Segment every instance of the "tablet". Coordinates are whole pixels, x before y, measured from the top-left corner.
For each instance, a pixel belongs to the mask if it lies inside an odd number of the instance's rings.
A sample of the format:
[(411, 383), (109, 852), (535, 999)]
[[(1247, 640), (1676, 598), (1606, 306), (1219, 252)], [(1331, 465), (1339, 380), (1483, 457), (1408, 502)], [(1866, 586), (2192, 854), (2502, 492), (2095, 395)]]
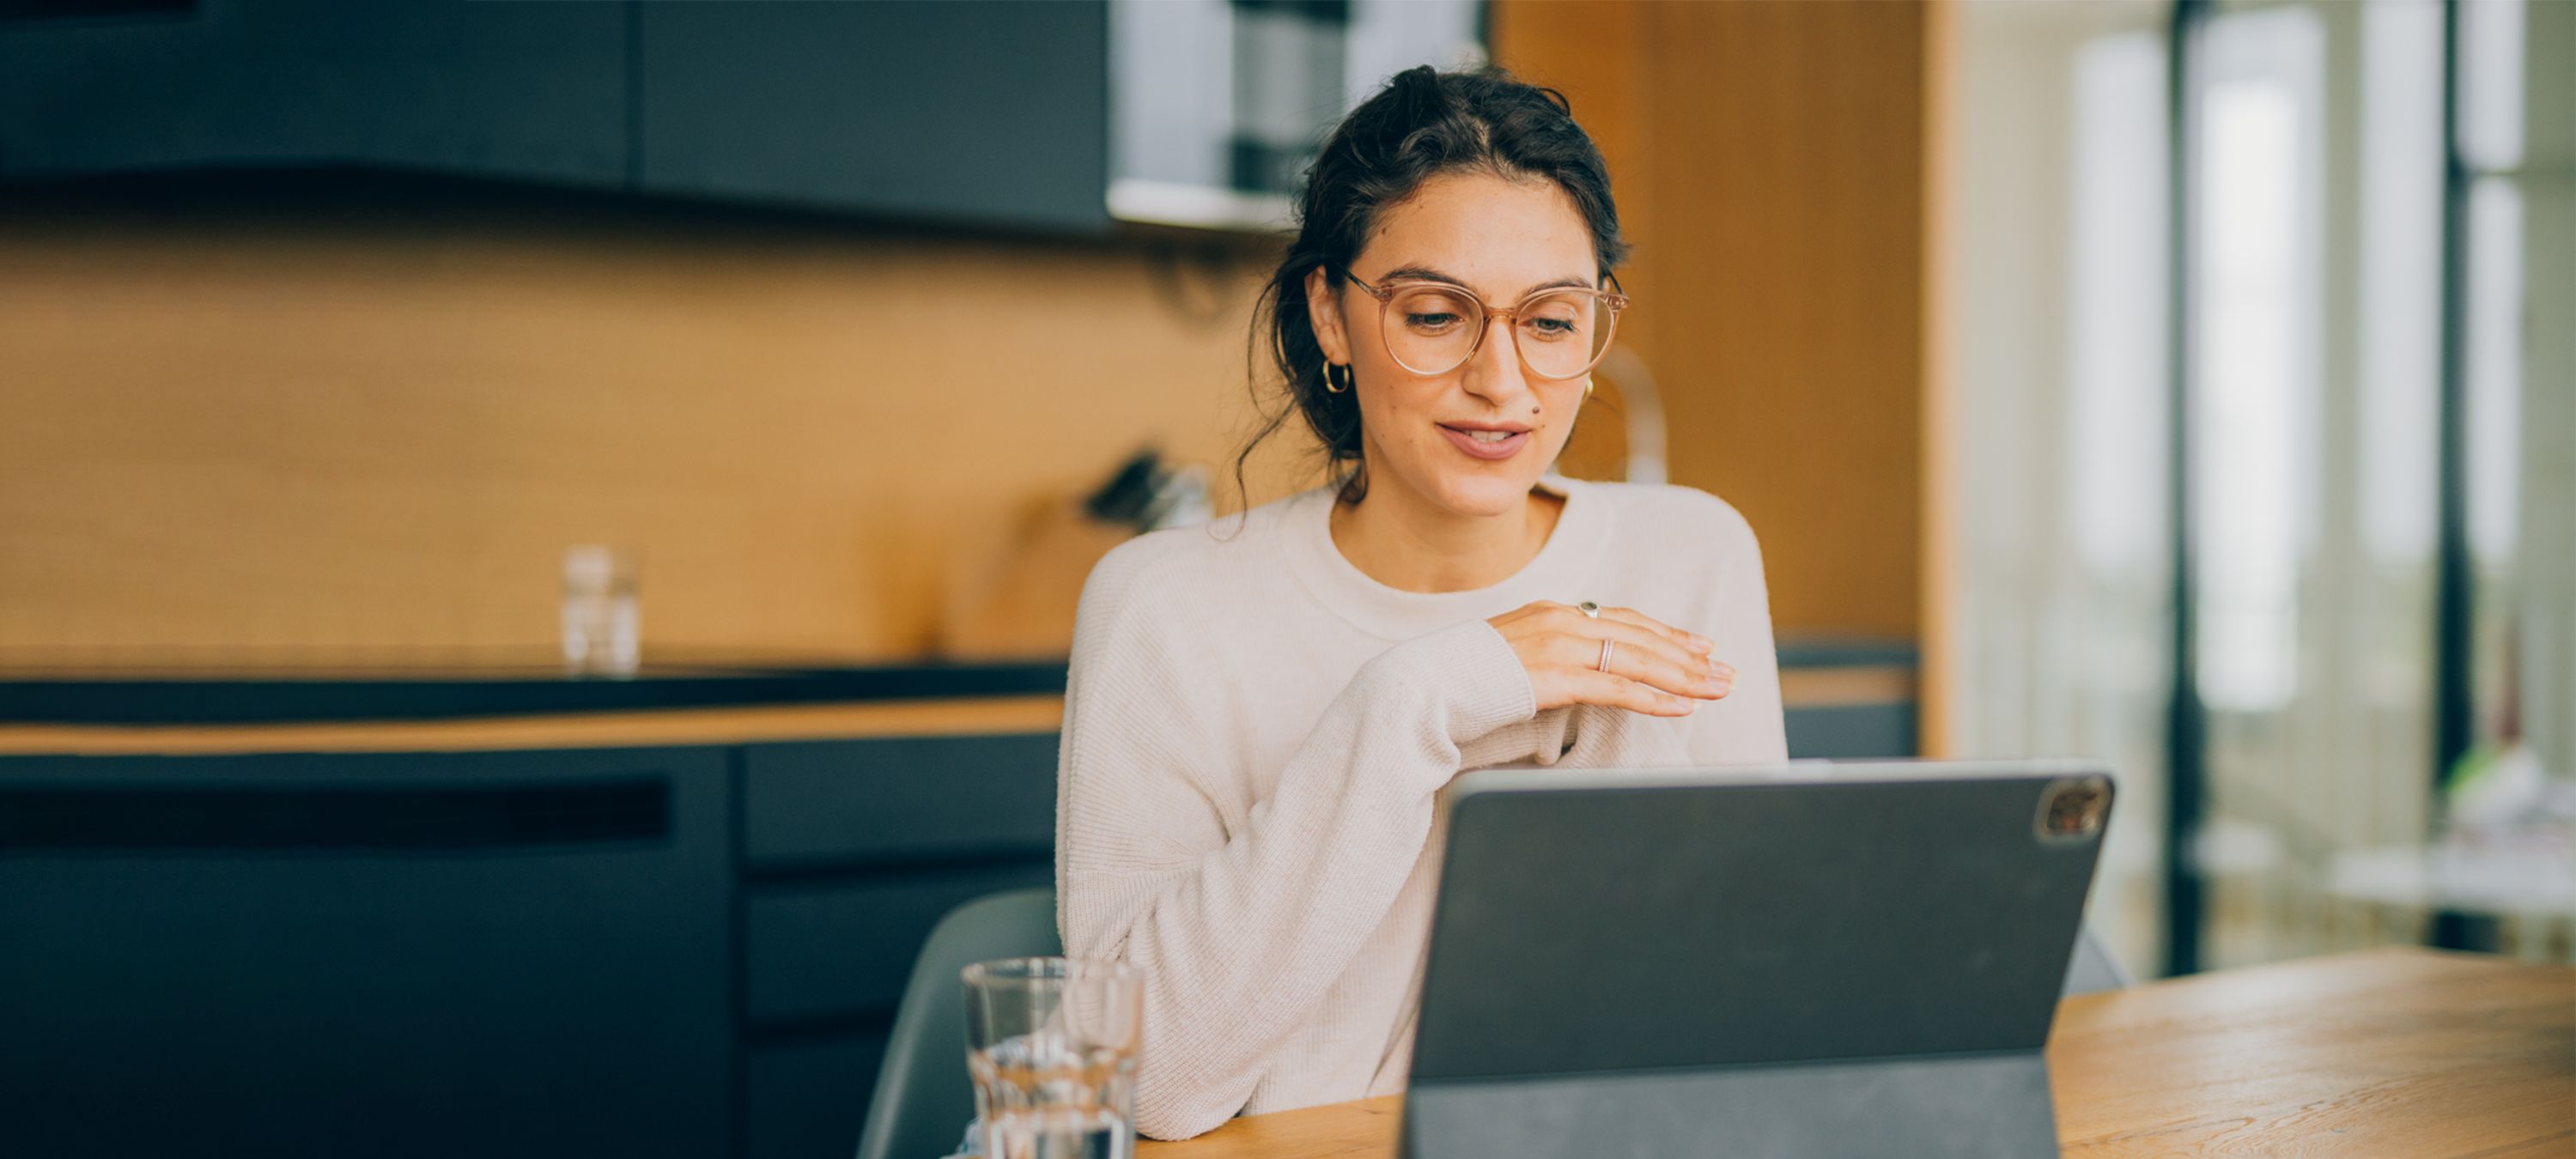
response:
[(1491, 770), (1466, 774), (1452, 791), (1406, 1102), (1403, 1150), (1410, 1156), (1824, 1155), (2056, 1155), (2057, 1149), (2043, 1054), (2112, 803), (2112, 779), (2098, 762), (1876, 762), (1723, 770)]

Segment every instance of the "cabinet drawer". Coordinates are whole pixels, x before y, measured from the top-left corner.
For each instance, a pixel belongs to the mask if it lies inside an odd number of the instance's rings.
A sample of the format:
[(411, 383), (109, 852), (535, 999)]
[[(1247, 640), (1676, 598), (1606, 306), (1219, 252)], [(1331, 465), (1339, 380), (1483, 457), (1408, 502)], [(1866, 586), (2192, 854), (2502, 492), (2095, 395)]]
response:
[(1051, 884), (1052, 862), (1029, 860), (968, 868), (904, 874), (824, 886), (770, 886), (757, 888), (746, 901), (746, 1016), (756, 1021), (777, 1021), (892, 1010), (899, 1000), (922, 944), (932, 927), (953, 907), (990, 892)]
[(839, 862), (857, 863), (998, 856), (1052, 856), (1057, 735), (1052, 733), (876, 739), (749, 746), (745, 751), (745, 856), (754, 867)]
[[(886, 1043), (881, 1035), (755, 1048), (746, 1061), (745, 1154), (751, 1159), (846, 1159), (856, 1148)], [(964, 1066), (961, 1044), (959, 1067)]]

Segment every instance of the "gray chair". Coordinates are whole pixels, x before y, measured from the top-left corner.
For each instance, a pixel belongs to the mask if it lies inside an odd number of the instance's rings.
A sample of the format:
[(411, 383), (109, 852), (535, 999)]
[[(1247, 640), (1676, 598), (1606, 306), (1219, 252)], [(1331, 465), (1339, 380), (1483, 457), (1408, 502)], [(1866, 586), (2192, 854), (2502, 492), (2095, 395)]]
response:
[(1000, 958), (1060, 955), (1052, 889), (1038, 888), (990, 894), (956, 907), (934, 927), (916, 960), (898, 1008), (856, 1153), (858, 1159), (930, 1159), (951, 1154), (976, 1110), (966, 1067), (962, 969), (973, 962)]
[(2089, 926), (2081, 927), (2070, 962), (2062, 997), (2125, 988), (2132, 984), (2129, 974), (2101, 943)]

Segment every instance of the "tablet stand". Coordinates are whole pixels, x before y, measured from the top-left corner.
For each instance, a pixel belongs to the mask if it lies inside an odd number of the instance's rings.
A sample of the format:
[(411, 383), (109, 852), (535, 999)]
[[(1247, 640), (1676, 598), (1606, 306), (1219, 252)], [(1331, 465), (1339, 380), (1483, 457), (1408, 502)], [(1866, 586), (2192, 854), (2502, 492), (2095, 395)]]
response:
[(1702, 1156), (1825, 1157), (1900, 1155), (1931, 1159), (1998, 1159), (2059, 1154), (2044, 1058), (2037, 1052), (1854, 1061), (1432, 1083), (1413, 1088), (1406, 1098), (1402, 1153), (1405, 1159), (1527, 1159)]

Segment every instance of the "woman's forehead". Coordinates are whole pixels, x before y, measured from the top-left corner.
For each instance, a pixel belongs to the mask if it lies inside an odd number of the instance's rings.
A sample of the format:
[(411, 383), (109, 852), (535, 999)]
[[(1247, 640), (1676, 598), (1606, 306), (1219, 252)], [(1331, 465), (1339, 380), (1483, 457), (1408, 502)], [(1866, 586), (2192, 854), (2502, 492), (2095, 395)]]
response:
[(1556, 183), (1542, 179), (1512, 180), (1487, 172), (1433, 176), (1408, 198), (1383, 210), (1353, 267), (1363, 277), (1382, 277), (1391, 270), (1438, 271), (1491, 298), (1513, 298), (1540, 286), (1576, 280), (1585, 285), (1596, 284), (1598, 273), (1592, 237), (1571, 197)]

